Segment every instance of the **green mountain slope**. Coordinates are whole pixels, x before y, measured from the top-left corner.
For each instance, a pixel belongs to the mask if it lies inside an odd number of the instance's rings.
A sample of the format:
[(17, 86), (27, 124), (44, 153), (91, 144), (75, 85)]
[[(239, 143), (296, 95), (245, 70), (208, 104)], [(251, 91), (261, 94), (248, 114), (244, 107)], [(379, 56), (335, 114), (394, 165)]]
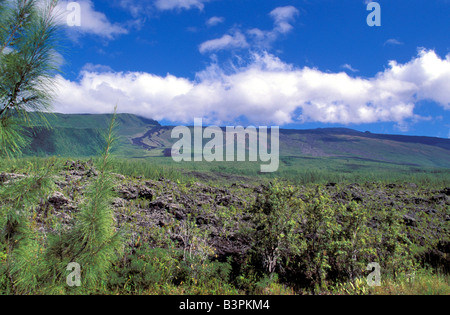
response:
[[(384, 164), (414, 167), (450, 168), (450, 139), (365, 133), (345, 128), (331, 128), (327, 129), (303, 130), (280, 130), (280, 158), (283, 165), (289, 167), (307, 166), (315, 164), (322, 166), (332, 166), (336, 171), (345, 164), (345, 170), (360, 168), (375, 163), (380, 166)], [(101, 134), (107, 127), (112, 115), (70, 115), (56, 114), (47, 117), (53, 129), (49, 130), (40, 128), (33, 129), (32, 143), (25, 154), (34, 155), (89, 156), (97, 154), (98, 150), (102, 143)], [(118, 133), (120, 137), (120, 144), (116, 153), (120, 157), (134, 158), (155, 157), (162, 157), (169, 152), (172, 146), (178, 139), (171, 139), (171, 132), (173, 127), (161, 126), (158, 122), (129, 114), (119, 114), (117, 120), (119, 124)]]
[[(36, 122), (34, 128), (28, 128), (31, 140), (31, 144), (25, 151), (25, 155), (36, 155), (41, 156), (52, 155), (81, 157), (97, 155), (103, 146), (104, 141), (103, 135), (110, 123), (112, 116), (111, 114), (100, 114), (96, 115), (80, 114), (47, 114), (46, 117), (51, 128), (45, 127), (43, 123), (31, 114), (31, 120)], [(127, 155), (134, 154), (137, 148), (138, 155), (142, 155), (142, 150), (132, 144), (132, 138), (140, 136), (149, 130), (160, 124), (156, 121), (129, 114), (117, 114), (119, 144), (116, 154), (123, 155)]]
[[(426, 137), (405, 136), (364, 133), (349, 129), (337, 128), (305, 130), (280, 130), (280, 155), (282, 161), (298, 158), (311, 159), (341, 160), (347, 162), (352, 160), (393, 164), (408, 166), (450, 168), (450, 139)], [(171, 132), (173, 127), (157, 126), (142, 136), (133, 139), (133, 143), (147, 150), (163, 152), (164, 149), (168, 149), (179, 139), (171, 139)]]

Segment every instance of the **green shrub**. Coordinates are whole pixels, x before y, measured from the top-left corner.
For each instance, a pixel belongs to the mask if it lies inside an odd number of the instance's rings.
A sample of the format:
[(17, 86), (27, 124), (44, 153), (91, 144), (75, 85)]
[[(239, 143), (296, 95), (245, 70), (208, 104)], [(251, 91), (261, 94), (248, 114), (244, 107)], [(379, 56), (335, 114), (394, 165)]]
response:
[(258, 198), (252, 210), (255, 227), (252, 238), (254, 241), (251, 254), (250, 264), (252, 268), (247, 268), (247, 274), (252, 274), (262, 280), (267, 274), (271, 280), (277, 272), (281, 282), (299, 288), (307, 288), (321, 290), (338, 282), (353, 282), (367, 275), (366, 266), (373, 262), (380, 264), (383, 274), (390, 274), (394, 276), (411, 272), (417, 268), (417, 261), (415, 257), (413, 231), (408, 234), (404, 221), (405, 210), (401, 211), (371, 203), (368, 207), (354, 201), (342, 203), (337, 202), (324, 190), (319, 186), (301, 191), (293, 187), (276, 182), (270, 184)]
[(54, 183), (51, 177), (52, 167), (50, 160), (48, 166), (40, 169), (29, 168), (28, 176), (11, 182), (9, 184), (0, 186), (0, 245), (2, 255), (1, 264), (3, 271), (4, 277), (2, 277), (3, 289), (9, 294), (24, 294), (32, 292), (38, 288), (42, 272), (45, 271), (46, 266), (41, 254), (42, 250), (41, 236), (37, 232), (33, 216), (42, 199), (45, 198), (54, 187)]
[(115, 264), (113, 270), (110, 274), (109, 285), (110, 289), (115, 290), (119, 288), (129, 294), (141, 294), (151, 289), (161, 285), (173, 283), (176, 279), (178, 270), (180, 269), (179, 258), (174, 251), (166, 249), (156, 248), (152, 249), (147, 246), (143, 246), (130, 255), (126, 255)]
[(282, 268), (282, 261), (287, 262), (293, 256), (297, 255), (303, 250), (305, 245), (298, 233), (299, 223), (298, 212), (303, 202), (295, 197), (295, 190), (293, 186), (284, 187), (278, 182), (274, 182), (267, 187), (265, 192), (258, 197), (252, 210), (252, 220), (256, 226), (253, 235), (254, 243), (252, 249), (256, 259), (255, 263), (259, 263), (267, 274), (271, 277)]

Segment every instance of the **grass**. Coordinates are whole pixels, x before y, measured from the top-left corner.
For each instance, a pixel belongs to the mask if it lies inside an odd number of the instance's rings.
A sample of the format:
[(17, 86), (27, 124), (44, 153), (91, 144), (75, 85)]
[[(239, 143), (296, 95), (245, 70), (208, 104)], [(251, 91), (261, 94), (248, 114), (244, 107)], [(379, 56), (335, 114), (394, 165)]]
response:
[(450, 295), (450, 275), (435, 272), (425, 269), (421, 269), (412, 275), (402, 275), (396, 278), (391, 275), (386, 275), (384, 280), (383, 278), (380, 286), (376, 286), (370, 287), (367, 283), (366, 279), (357, 279), (353, 282), (348, 282), (342, 283), (320, 290), (318, 294), (327, 295), (331, 294), (334, 295)]
[[(263, 182), (278, 179), (285, 180), (297, 185), (336, 183), (357, 183), (370, 182), (393, 183), (413, 183), (433, 189), (446, 187), (450, 187), (450, 169), (444, 168), (419, 168), (411, 166), (385, 164), (365, 161), (352, 161), (324, 158), (303, 159), (287, 157), (282, 157), (278, 172), (264, 174), (260, 173), (260, 164), (253, 162), (186, 162), (176, 163), (169, 157), (157, 157), (129, 159), (119, 157), (114, 159), (112, 164), (114, 172), (133, 177), (141, 177), (156, 180), (163, 178), (187, 183), (199, 180), (210, 183), (239, 182), (245, 183), (254, 182)], [(48, 158), (42, 157), (26, 157), (14, 160), (0, 160), (0, 171), (13, 173), (26, 170), (28, 165), (44, 166)], [(55, 161), (57, 169), (61, 170), (66, 160), (75, 160), (79, 158), (57, 157)], [(93, 157), (94, 163), (98, 159)], [(90, 158), (82, 158), (86, 161)]]
[(375, 295), (450, 295), (450, 275), (437, 274), (424, 270), (418, 272), (413, 276), (407, 278), (405, 277), (399, 280), (395, 280), (390, 278), (382, 282), (382, 286), (371, 288), (369, 292)]

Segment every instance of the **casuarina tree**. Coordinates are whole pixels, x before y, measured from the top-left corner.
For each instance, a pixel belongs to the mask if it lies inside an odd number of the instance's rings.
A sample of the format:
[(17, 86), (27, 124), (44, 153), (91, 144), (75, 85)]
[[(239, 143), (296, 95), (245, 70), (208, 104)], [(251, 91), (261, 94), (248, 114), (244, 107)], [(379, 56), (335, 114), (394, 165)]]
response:
[(55, 12), (56, 12), (57, 0), (42, 1), (30, 0), (0, 0), (0, 145), (0, 156), (13, 157), (19, 155), (23, 147), (27, 144), (24, 126), (31, 124), (29, 113), (34, 112), (44, 119), (43, 112), (49, 111), (51, 107), (55, 76), (59, 69), (57, 48), (60, 42), (59, 29)]

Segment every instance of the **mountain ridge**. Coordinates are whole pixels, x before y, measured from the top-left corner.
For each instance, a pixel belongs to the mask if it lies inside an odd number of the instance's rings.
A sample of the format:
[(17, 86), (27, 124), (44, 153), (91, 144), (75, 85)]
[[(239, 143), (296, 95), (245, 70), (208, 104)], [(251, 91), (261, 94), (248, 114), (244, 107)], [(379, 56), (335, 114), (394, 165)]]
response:
[[(424, 166), (450, 168), (450, 139), (424, 136), (413, 136), (382, 134), (367, 132), (363, 132), (348, 128), (318, 128), (316, 129), (280, 129), (280, 156), (288, 158), (302, 158), (315, 157), (344, 160), (348, 159), (374, 161), (404, 165)], [(89, 156), (97, 153), (95, 147), (101, 145), (102, 134), (107, 127), (112, 115), (108, 114), (62, 114), (54, 113), (47, 117), (53, 129), (47, 129), (41, 126), (29, 129), (32, 139), (30, 147), (26, 151), (26, 155)], [(117, 114), (117, 120), (119, 126), (117, 131), (120, 137), (118, 152), (119, 156), (133, 158), (155, 156), (164, 156), (166, 151), (179, 139), (171, 139), (171, 132), (174, 126), (165, 126), (154, 120), (131, 114)]]

